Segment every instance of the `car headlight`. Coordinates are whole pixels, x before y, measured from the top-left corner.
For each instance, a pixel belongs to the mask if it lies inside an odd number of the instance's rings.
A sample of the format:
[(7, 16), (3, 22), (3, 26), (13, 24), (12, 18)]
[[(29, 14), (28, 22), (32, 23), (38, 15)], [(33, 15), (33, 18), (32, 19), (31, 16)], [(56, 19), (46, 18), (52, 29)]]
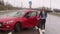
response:
[(5, 24), (10, 24), (15, 21), (12, 20), (4, 23)]

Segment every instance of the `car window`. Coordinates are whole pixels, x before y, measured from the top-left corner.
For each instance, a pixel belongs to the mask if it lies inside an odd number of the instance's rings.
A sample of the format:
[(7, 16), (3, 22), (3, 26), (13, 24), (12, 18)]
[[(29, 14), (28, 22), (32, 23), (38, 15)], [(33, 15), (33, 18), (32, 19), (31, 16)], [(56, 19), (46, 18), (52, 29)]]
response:
[(18, 12), (17, 12), (15, 16), (20, 17), (18, 16), (23, 16), (24, 12), (22, 11)]
[(32, 17), (36, 16), (37, 13), (35, 11), (33, 12), (28, 12), (26, 16), (28, 16)]
[(29, 16), (33, 17), (36, 16), (36, 12), (31, 12), (31, 15)]
[(16, 14), (16, 16), (19, 16), (20, 15), (18, 11)]

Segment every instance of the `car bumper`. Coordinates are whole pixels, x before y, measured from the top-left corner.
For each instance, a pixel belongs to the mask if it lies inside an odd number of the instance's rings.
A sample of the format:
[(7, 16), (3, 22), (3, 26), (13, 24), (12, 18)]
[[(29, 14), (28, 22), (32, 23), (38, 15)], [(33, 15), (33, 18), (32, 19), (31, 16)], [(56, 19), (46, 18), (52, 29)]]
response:
[(13, 30), (13, 27), (9, 26), (10, 25), (6, 25), (2, 27), (0, 27), (0, 30), (4, 30), (5, 31), (9, 30)]

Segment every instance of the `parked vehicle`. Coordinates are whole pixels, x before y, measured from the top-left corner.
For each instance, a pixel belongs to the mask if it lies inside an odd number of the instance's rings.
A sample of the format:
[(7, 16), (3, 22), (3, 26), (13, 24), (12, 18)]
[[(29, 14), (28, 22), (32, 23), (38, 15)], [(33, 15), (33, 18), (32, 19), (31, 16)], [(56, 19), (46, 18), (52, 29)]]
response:
[(32, 28), (38, 25), (40, 17), (39, 16), (39, 11), (33, 10), (22, 10), (14, 12), (13, 12), (5, 15), (8, 15), (6, 16), (2, 17), (4, 16), (0, 17), (0, 30), (12, 30), (19, 31), (24, 28)]

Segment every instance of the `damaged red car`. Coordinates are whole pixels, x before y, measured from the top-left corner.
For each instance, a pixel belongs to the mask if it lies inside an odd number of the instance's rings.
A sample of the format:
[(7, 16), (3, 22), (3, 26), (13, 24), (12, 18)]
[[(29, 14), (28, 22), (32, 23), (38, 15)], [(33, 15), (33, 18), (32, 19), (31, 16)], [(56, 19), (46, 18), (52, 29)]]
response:
[(40, 19), (39, 15), (39, 11), (35, 10), (21, 10), (13, 12), (12, 12), (4, 15), (0, 17), (0, 30), (12, 30), (19, 31), (24, 28), (32, 28), (38, 25)]

